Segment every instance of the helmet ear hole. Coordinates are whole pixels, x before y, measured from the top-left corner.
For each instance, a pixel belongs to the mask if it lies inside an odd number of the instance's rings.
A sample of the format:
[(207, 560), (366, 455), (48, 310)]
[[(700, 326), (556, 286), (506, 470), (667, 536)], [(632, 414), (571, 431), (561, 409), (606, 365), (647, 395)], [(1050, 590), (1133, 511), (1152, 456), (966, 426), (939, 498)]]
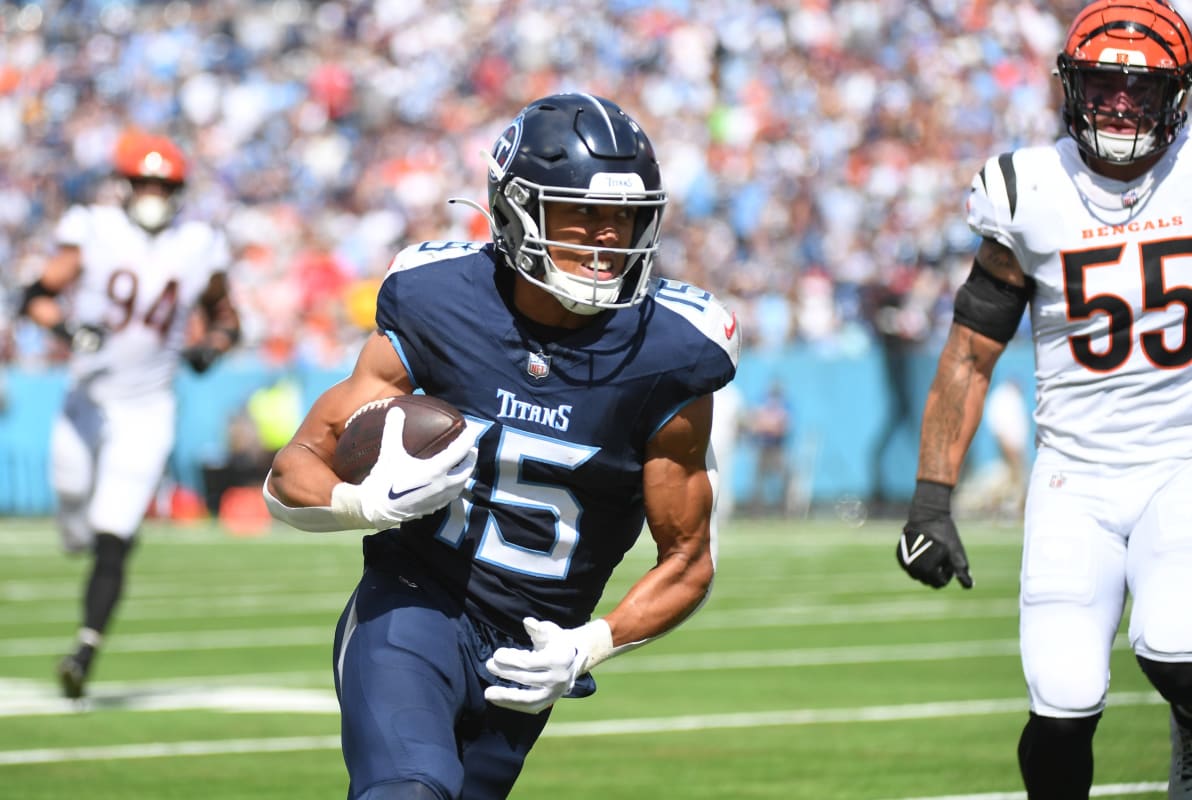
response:
[(525, 207), (529, 204), (531, 198), (530, 193), (525, 187), (517, 183), (511, 182), (506, 186), (505, 193), (510, 201), (520, 206)]

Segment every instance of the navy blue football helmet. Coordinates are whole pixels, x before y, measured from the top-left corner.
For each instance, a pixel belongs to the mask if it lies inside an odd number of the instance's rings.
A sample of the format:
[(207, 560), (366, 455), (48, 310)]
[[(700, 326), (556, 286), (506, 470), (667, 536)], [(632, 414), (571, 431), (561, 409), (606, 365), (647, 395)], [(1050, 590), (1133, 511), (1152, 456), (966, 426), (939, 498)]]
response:
[[(594, 314), (603, 309), (632, 306), (644, 298), (658, 245), (660, 220), (667, 201), (653, 147), (639, 125), (612, 101), (579, 92), (542, 97), (526, 106), (497, 139), (489, 159), (488, 194), (494, 243), (508, 264), (531, 282), (555, 296), (567, 309), (579, 314)], [(625, 254), (626, 266), (619, 276), (609, 279), (579, 277), (560, 270), (549, 255), (548, 247), (556, 244), (545, 237), (545, 206), (549, 203), (617, 205), (634, 208), (635, 222), (629, 248), (564, 246), (591, 252), (594, 263), (611, 254)]]

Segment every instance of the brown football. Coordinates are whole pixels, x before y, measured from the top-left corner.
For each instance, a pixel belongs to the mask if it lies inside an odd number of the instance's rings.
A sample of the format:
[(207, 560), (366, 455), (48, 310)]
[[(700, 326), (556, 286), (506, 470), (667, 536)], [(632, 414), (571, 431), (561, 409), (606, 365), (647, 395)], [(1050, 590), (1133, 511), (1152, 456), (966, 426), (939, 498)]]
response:
[(405, 415), (402, 443), (406, 452), (417, 458), (428, 458), (440, 452), (464, 430), (466, 423), (460, 411), (443, 400), (428, 395), (401, 395), (370, 402), (352, 414), (338, 440), (332, 462), (332, 467), (337, 476), (350, 483), (359, 484), (368, 474), (378, 459), (387, 412), (395, 406), (401, 407)]

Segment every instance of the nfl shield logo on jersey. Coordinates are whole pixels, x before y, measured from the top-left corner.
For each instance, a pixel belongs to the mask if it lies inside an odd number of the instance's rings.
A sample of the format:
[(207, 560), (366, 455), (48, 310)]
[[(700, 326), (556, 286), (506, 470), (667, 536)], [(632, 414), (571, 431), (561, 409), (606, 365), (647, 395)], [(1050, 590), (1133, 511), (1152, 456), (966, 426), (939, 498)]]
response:
[(542, 353), (530, 353), (528, 358), (527, 371), (531, 376), (537, 379), (545, 378), (550, 373), (550, 356)]

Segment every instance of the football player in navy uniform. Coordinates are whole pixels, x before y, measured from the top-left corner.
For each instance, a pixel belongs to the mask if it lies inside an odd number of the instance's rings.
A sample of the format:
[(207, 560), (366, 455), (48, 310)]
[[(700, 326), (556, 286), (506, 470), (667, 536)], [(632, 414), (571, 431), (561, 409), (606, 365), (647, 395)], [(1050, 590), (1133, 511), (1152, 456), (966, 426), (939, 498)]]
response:
[[(351, 375), (318, 398), (290, 443), (278, 453), (264, 491), (274, 517), (305, 530), (375, 529), (364, 540), (364, 573), (335, 630), (334, 672), (342, 714), (342, 742), (352, 800), (506, 798), (558, 698), (589, 696), (596, 688), (590, 672), (602, 661), (668, 632), (693, 613), (709, 593), (715, 561), (713, 510), (718, 477), (709, 448), (713, 394), (735, 374), (740, 338), (736, 318), (704, 290), (651, 275), (666, 198), (652, 144), (636, 122), (611, 101), (579, 93), (549, 96), (528, 104), (499, 137), (489, 157), (488, 187), (492, 243), (427, 242), (404, 249), (392, 262), (377, 299), (377, 332), (365, 343)], [(351, 413), (369, 401), (417, 390), (446, 400), (466, 414), (469, 430), (439, 455), (418, 461), (401, 450), (402, 410), (389, 410), (377, 465), (358, 486), (340, 481), (329, 466), (337, 437)], [(657, 561), (606, 616), (591, 619), (607, 580), (646, 525), (656, 545)]]

